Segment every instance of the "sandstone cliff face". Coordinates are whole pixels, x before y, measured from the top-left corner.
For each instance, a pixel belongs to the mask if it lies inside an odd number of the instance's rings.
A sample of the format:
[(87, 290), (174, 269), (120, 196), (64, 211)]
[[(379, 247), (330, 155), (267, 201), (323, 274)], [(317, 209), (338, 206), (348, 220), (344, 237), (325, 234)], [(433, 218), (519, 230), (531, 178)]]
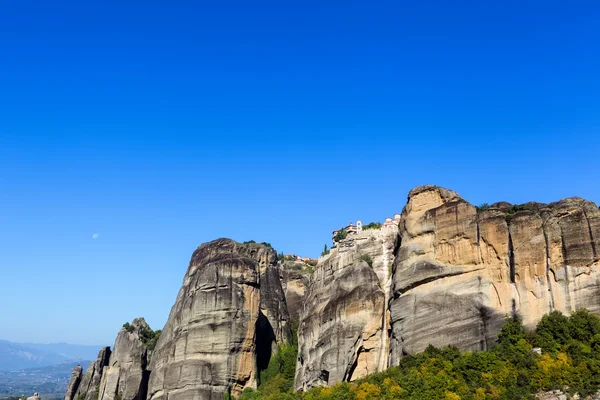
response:
[(298, 335), (299, 351), (295, 382), (296, 389), (305, 389), (319, 385), (330, 385), (346, 380), (353, 380), (387, 367), (388, 349), (388, 323), (387, 303), (391, 280), (391, 268), (394, 258), (394, 251), (398, 238), (398, 230), (395, 225), (377, 230), (367, 230), (342, 241), (326, 256), (321, 258), (311, 278), (310, 286), (305, 298)]
[(287, 341), (290, 335), (285, 298), (280, 284), (276, 252), (269, 247), (255, 244), (240, 244), (228, 239), (219, 239), (201, 246), (193, 254), (181, 288), (152, 357), (148, 399), (157, 400), (187, 400), (222, 399), (225, 393), (239, 394), (245, 387), (255, 387), (258, 369), (264, 368), (277, 343)]
[(400, 227), (401, 242), (394, 265), (393, 298), (390, 304), (392, 331), (390, 351), (390, 365), (395, 365), (403, 355), (423, 351), (429, 343), (437, 346), (454, 345), (464, 350), (488, 348), (494, 341), (506, 315), (517, 313), (527, 326), (533, 327), (544, 314), (555, 309), (567, 313), (583, 307), (600, 314), (600, 276), (597, 251), (600, 247), (600, 212), (595, 204), (578, 198), (566, 199), (549, 205), (532, 203), (517, 207), (499, 202), (484, 210), (478, 210), (451, 191), (437, 187), (427, 186), (414, 189), (403, 212)]
[(89, 365), (84, 374), (77, 390), (74, 396), (75, 399), (80, 400), (98, 400), (99, 391), (103, 370), (108, 364), (111, 353), (110, 347), (105, 347), (100, 350), (97, 360)]
[(291, 320), (299, 321), (301, 311), (303, 306), (304, 300), (312, 271), (312, 267), (302, 262), (292, 261), (285, 261), (280, 264), (280, 278), (282, 287), (284, 291), (288, 310)]
[(148, 349), (142, 340), (141, 333), (142, 329), (151, 330), (143, 318), (135, 318), (129, 328), (130, 329), (122, 328), (117, 337), (108, 364), (103, 371), (98, 400), (145, 400), (146, 396), (149, 373), (146, 368), (148, 363)]

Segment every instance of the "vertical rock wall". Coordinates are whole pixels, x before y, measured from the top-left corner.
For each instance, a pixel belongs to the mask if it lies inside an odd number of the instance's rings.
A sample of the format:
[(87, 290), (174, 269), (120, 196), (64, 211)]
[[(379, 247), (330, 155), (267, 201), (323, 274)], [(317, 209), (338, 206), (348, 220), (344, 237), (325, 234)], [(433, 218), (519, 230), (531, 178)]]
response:
[(78, 364), (73, 370), (67, 389), (65, 396), (65, 400), (74, 400), (77, 391), (81, 382), (82, 376), (82, 367)]
[(398, 238), (398, 230), (395, 225), (378, 230), (365, 230), (342, 241), (326, 256), (321, 258), (311, 278), (310, 286), (305, 298), (298, 335), (299, 351), (295, 382), (296, 389), (305, 389), (319, 385), (330, 385), (346, 380), (353, 380), (387, 367), (389, 321), (386, 304), (389, 297), (391, 269), (394, 258), (394, 251)]
[(84, 374), (77, 390), (74, 396), (75, 400), (98, 400), (99, 391), (103, 370), (108, 364), (111, 353), (110, 347), (105, 347), (100, 350), (97, 360), (89, 365)]
[(145, 329), (149, 331), (150, 328), (143, 318), (135, 318), (128, 329), (122, 328), (117, 336), (108, 365), (104, 368), (99, 393), (98, 400), (145, 400), (146, 396), (149, 376), (150, 371), (147, 371), (148, 357), (148, 350), (142, 339), (141, 331)]
[(583, 306), (596, 314), (600, 312), (600, 294), (598, 260), (600, 212), (595, 204), (578, 198), (566, 199), (549, 205), (534, 203), (516, 206), (505, 203), (498, 203), (479, 211), (452, 191), (432, 186), (414, 188), (403, 212), (400, 233), (402, 240), (394, 267), (393, 298), (390, 304), (392, 331), (390, 365), (395, 365), (403, 355), (422, 351), (430, 344), (437, 346), (453, 345), (465, 350), (485, 350), (493, 343), (506, 316), (517, 313), (527, 326), (533, 327), (545, 313), (556, 310), (567, 314)]
[(270, 247), (254, 244), (240, 244), (228, 239), (219, 239), (201, 246), (194, 252), (181, 289), (153, 354), (148, 399), (157, 400), (202, 400), (223, 399), (224, 393), (239, 394), (245, 387), (256, 387), (258, 369), (264, 367), (278, 343), (289, 340), (289, 331), (287, 310), (277, 268), (277, 254)]

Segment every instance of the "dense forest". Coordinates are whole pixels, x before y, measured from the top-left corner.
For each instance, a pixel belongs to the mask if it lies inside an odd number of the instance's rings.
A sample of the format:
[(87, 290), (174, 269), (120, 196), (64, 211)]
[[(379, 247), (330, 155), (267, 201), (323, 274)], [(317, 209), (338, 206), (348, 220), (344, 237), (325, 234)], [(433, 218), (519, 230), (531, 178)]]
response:
[(463, 352), (452, 346), (440, 349), (430, 346), (422, 353), (404, 357), (399, 365), (350, 383), (346, 382), (325, 388), (315, 388), (303, 393), (293, 392), (293, 386), (297, 349), (297, 343), (293, 342), (280, 348), (280, 352), (273, 356), (267, 369), (260, 374), (260, 384), (257, 390), (246, 389), (237, 400), (323, 400), (432, 399), (463, 400), (504, 399), (509, 400), (533, 398), (535, 393), (545, 390), (560, 389), (569, 393), (578, 393), (583, 396), (597, 392), (600, 387), (600, 318), (582, 309), (567, 317), (559, 312), (552, 312), (543, 317), (534, 331), (527, 331), (517, 317), (507, 319), (493, 348), (489, 351)]

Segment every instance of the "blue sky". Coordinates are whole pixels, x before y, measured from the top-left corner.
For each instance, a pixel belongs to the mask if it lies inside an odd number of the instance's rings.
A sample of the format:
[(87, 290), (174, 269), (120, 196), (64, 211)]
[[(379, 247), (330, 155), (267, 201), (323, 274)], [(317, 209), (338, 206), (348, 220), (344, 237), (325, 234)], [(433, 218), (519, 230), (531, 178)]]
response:
[(121, 323), (143, 315), (155, 329), (163, 327), (194, 248), (217, 237), (271, 242), (279, 251), (317, 256), (335, 228), (354, 220), (380, 220), (402, 210), (408, 191), (418, 184), (433, 183), (454, 189), (472, 203), (551, 201), (576, 195), (600, 202), (598, 160), (600, 147), (599, 6), (593, 2), (530, 1), (408, 2), (163, 2), (43, 2), (25, 1), (4, 2), (0, 20), (0, 300), (0, 338), (18, 341), (111, 344)]

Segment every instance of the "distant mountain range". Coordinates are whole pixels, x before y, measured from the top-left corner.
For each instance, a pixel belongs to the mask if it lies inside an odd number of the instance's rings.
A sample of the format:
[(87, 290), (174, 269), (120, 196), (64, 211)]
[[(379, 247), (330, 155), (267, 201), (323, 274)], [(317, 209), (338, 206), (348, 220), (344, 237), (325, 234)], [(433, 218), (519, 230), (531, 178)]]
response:
[(0, 371), (11, 371), (36, 368), (56, 365), (61, 364), (73, 364), (73, 362), (96, 359), (100, 346), (75, 345), (64, 343), (48, 344), (18, 343), (2, 340), (0, 340)]

